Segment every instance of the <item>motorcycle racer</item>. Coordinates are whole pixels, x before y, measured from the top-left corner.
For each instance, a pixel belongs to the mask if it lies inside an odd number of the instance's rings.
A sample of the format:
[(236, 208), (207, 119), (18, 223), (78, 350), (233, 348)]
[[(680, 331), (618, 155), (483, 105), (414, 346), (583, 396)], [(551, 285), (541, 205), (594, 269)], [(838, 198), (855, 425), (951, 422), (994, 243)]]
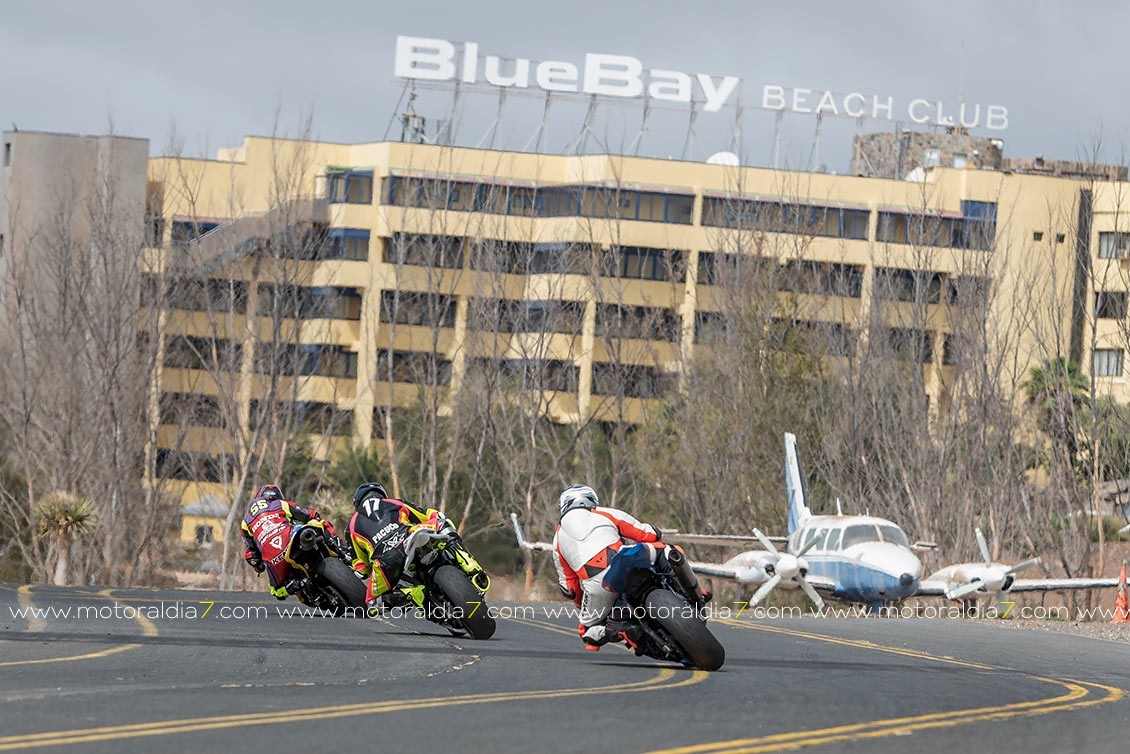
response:
[[(284, 498), (278, 485), (268, 484), (260, 487), (249, 503), (241, 528), (245, 549), (245, 561), (258, 573), (267, 572), (270, 592), (278, 599), (286, 599), (289, 594), (285, 581), (287, 570), (284, 563), (289, 538), (281, 535), (286, 529), (315, 520), (321, 520), (321, 516), (316, 510), (304, 508)], [(324, 521), (326, 532), (332, 537), (337, 537), (331, 522)]]
[[(578, 632), (587, 650), (596, 651), (606, 642), (624, 640), (633, 645), (633, 640), (620, 622), (608, 620), (619, 594), (608, 582), (607, 577), (614, 568), (620, 570), (657, 565), (657, 560), (664, 560), (661, 530), (617, 509), (600, 506), (596, 492), (586, 485), (572, 484), (562, 492), (559, 501), (561, 519), (553, 540), (554, 561), (557, 568), (560, 589), (564, 597), (572, 600), (580, 609)], [(644, 547), (621, 548), (626, 544), (639, 543)], [(693, 587), (701, 592), (696, 582)], [(670, 567), (664, 562), (661, 567)]]
[(407, 554), (405, 548), (409, 535), (420, 526), (434, 526), (438, 531), (451, 525), (437, 510), (429, 508), (422, 510), (403, 500), (390, 498), (384, 486), (375, 482), (365, 482), (356, 489), (353, 500), (355, 511), (349, 522), (347, 529), (354, 553), (353, 567), (356, 572), (369, 580), (367, 598), (370, 614), (375, 614), (381, 606), (398, 607), (410, 604), (422, 607), (424, 589), (422, 585), (396, 588), (406, 565)]

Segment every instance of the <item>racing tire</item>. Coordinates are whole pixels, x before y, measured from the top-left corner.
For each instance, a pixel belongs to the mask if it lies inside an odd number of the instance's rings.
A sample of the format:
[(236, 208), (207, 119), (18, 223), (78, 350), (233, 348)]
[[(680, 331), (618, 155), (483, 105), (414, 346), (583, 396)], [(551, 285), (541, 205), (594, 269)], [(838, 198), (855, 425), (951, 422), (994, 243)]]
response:
[(489, 615), (487, 607), (482, 595), (473, 585), (463, 572), (451, 565), (441, 565), (434, 574), (434, 583), (454, 609), (460, 611), (459, 623), (474, 640), (485, 640), (491, 638), (496, 631), (496, 620)]
[(355, 612), (358, 617), (363, 616), (367, 590), (364, 583), (348, 565), (336, 558), (325, 558), (317, 565), (317, 574), (326, 583), (321, 588), (335, 592), (339, 602), (344, 604), (335, 609), (334, 616), (339, 617), (345, 613), (347, 608), (355, 608)]
[(652, 620), (660, 625), (678, 645), (692, 665), (702, 670), (711, 671), (719, 670), (725, 660), (725, 649), (708, 628), (704, 620), (686, 614), (693, 606), (667, 590), (655, 589), (646, 597), (646, 606)]

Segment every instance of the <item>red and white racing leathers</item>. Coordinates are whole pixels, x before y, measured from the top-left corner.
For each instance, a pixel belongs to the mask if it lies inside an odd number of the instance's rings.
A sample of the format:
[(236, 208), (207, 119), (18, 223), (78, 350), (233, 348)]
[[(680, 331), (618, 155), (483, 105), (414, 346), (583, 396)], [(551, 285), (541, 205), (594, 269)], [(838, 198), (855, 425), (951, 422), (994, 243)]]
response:
[[(567, 512), (561, 520), (554, 538), (554, 559), (561, 587), (574, 595), (574, 601), (580, 608), (581, 633), (587, 627), (603, 624), (608, 617), (618, 595), (604, 587), (602, 582), (612, 560), (626, 539), (647, 544), (659, 541), (659, 534), (652, 526), (642, 523), (630, 515), (614, 508), (597, 507), (593, 509), (576, 508)], [(650, 548), (652, 563), (655, 563), (655, 548)]]

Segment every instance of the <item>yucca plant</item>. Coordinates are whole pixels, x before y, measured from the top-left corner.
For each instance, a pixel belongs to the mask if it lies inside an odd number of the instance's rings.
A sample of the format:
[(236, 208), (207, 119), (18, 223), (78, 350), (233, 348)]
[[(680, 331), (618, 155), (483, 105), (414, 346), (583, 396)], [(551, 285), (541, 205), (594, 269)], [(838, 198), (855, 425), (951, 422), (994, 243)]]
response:
[(46, 495), (37, 502), (34, 512), (39, 534), (54, 538), (57, 554), (53, 583), (60, 586), (66, 585), (69, 571), (71, 550), (75, 540), (93, 533), (97, 523), (97, 512), (93, 501), (73, 493), (57, 491)]

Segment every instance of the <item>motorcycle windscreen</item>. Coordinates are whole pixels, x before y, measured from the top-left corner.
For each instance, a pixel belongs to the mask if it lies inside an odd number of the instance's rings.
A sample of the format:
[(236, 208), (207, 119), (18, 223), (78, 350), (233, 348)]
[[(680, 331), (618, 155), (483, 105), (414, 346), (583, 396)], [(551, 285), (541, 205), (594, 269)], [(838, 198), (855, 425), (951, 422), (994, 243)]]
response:
[(621, 548), (614, 556), (610, 565), (602, 581), (604, 587), (617, 593), (622, 593), (626, 590), (628, 576), (631, 571), (638, 568), (648, 569), (652, 568), (652, 549), (643, 543), (639, 543), (627, 547)]

